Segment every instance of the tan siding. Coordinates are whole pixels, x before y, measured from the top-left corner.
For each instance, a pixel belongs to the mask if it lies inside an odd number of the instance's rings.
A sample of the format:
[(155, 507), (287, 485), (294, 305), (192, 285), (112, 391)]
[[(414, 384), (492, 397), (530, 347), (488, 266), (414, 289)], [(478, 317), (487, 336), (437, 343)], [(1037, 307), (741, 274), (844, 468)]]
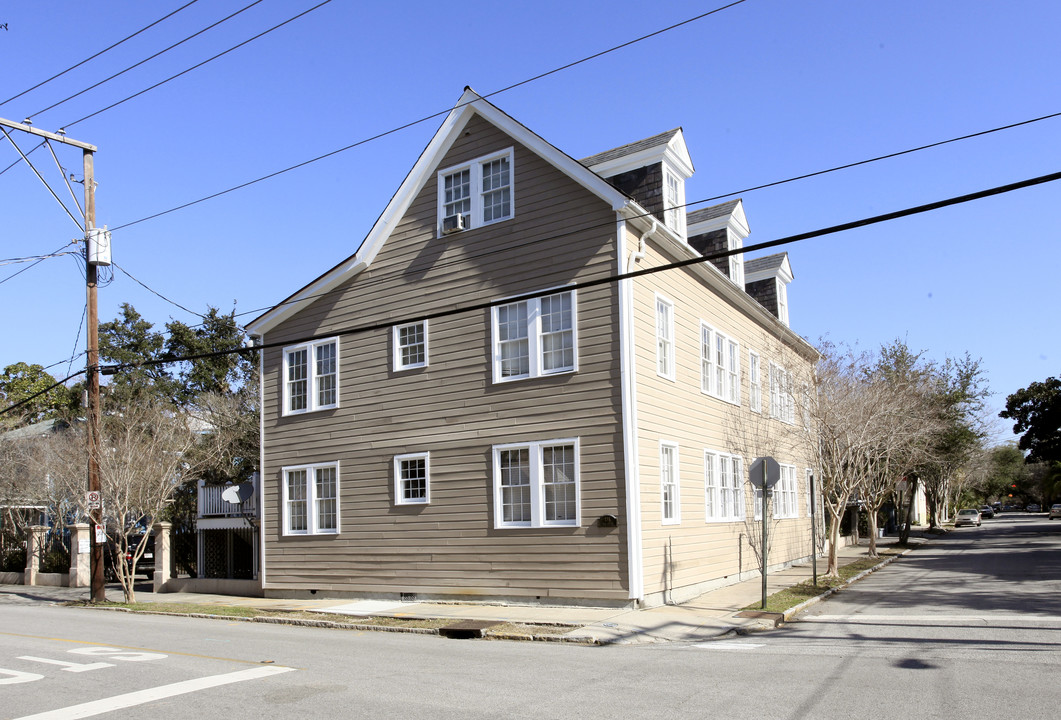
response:
[[(648, 597), (681, 599), (690, 589), (721, 582), (759, 568), (760, 523), (753, 521), (752, 491), (745, 481), (745, 520), (741, 522), (707, 522), (705, 509), (704, 449), (742, 456), (746, 473), (754, 457), (770, 455), (797, 468), (799, 518), (773, 521), (768, 558), (771, 565), (790, 562), (810, 554), (810, 527), (806, 512), (804, 469), (810, 456), (799, 429), (769, 418), (769, 360), (774, 360), (794, 371), (808, 371), (809, 365), (780, 340), (784, 332), (759, 314), (751, 314), (710, 288), (698, 271), (683, 269), (649, 275), (635, 281), (634, 304), (635, 343), (645, 590)], [(700, 332), (701, 320), (740, 343), (741, 406), (701, 393)], [(660, 439), (679, 444), (681, 524), (662, 525), (659, 454)], [(657, 375), (655, 303), (656, 291), (674, 303), (676, 363), (676, 378), (673, 382)], [(764, 414), (758, 415), (749, 410), (748, 347), (760, 353)], [(649, 241), (647, 256), (638, 268), (658, 266), (681, 258), (661, 252), (659, 244)], [(716, 275), (714, 283), (729, 281)]]
[[(272, 590), (574, 598), (623, 601), (627, 595), (624, 531), (594, 527), (601, 514), (623, 514), (623, 480), (615, 287), (608, 285), (578, 292), (578, 373), (493, 384), (489, 310), (475, 310), (429, 321), (429, 368), (393, 372), (390, 327), (340, 336), (340, 408), (292, 417), (280, 417), (281, 350), (265, 352), (265, 486), (266, 588)], [(514, 145), (514, 219), (436, 239), (436, 177), (432, 175), (367, 271), (306, 308), (268, 334), (266, 342), (324, 334), (441, 311), (611, 274), (614, 270), (614, 215), (610, 208), (523, 147), (476, 116), (440, 165), (445, 168)], [(492, 444), (579, 437), (581, 453), (581, 528), (493, 529)], [(280, 537), (280, 467), (324, 461), (340, 462), (340, 535)], [(392, 460), (396, 453), (431, 452), (431, 504), (426, 506), (394, 506)]]

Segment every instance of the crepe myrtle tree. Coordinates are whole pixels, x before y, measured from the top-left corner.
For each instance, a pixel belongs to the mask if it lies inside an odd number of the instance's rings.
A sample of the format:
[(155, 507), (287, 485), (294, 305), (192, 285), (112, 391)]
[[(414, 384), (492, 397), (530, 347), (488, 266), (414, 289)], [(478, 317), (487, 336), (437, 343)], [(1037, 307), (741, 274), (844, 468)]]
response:
[[(211, 443), (203, 441), (212, 431), (180, 408), (157, 399), (143, 398), (140, 403), (115, 408), (104, 405), (100, 428), (100, 492), (114, 573), (123, 590), (126, 602), (135, 602), (134, 574), (147, 546), (141, 539), (148, 535), (152, 524), (162, 513), (182, 482), (197, 475), (204, 465), (212, 462)], [(68, 497), (83, 498), (84, 439), (66, 436), (80, 452), (70, 454), (67, 462), (82, 467), (82, 474), (67, 473), (77, 479), (65, 490)]]

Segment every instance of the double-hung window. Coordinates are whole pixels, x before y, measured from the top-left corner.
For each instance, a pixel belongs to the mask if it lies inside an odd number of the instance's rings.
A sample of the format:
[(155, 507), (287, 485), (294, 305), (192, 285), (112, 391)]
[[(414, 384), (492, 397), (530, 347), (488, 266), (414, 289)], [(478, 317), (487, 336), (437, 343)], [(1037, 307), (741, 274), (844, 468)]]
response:
[(761, 367), (761, 360), (759, 354), (749, 349), (749, 396), (750, 408), (752, 412), (761, 413), (762, 408)]
[(794, 402), (792, 394), (792, 381), (790, 373), (774, 363), (770, 363), (770, 416), (790, 424), (794, 423)]
[[(465, 165), (446, 169), (438, 172), (438, 220), (440, 231), (476, 228), (513, 217), (514, 211), (513, 184), (513, 149), (509, 148), (503, 151), (479, 158)], [(460, 217), (459, 226), (456, 219)]]
[(657, 293), (656, 298), (657, 369), (657, 375), (673, 381), (676, 377), (674, 303)]
[(701, 322), (701, 386), (702, 392), (735, 404), (740, 403), (740, 377), (739, 344), (706, 324)]
[(325, 340), (286, 347), (283, 351), (284, 356), (283, 369), (284, 378), (283, 391), (284, 415), (296, 414), (338, 407), (338, 353), (339, 343), (337, 337)]
[(686, 232), (686, 215), (684, 205), (684, 182), (680, 177), (667, 169), (665, 173), (664, 201), (666, 225), (683, 237)]
[(428, 365), (428, 344), (427, 339), (428, 325), (427, 320), (395, 326), (393, 330), (393, 366), (395, 371), (424, 367)]
[(677, 444), (661, 441), (659, 446), (660, 456), (661, 506), (661, 524), (681, 524), (680, 507), (679, 449)]
[(705, 518), (708, 522), (715, 521), (737, 521), (744, 518), (743, 470), (743, 461), (739, 456), (705, 450), (704, 457), (705, 487)]
[(338, 494), (339, 486), (339, 464), (334, 462), (282, 468), (283, 484), (282, 490), (283, 534), (290, 535), (334, 534), (339, 532)]
[(574, 371), (577, 370), (577, 331), (576, 292), (572, 290), (542, 297), (494, 306), (492, 311), (494, 368), (494, 382), (501, 382)]
[(430, 458), (429, 453), (416, 453), (394, 456), (395, 504), (426, 504), (430, 502)]
[(783, 281), (777, 278), (776, 283), (777, 306), (778, 312), (778, 319), (787, 326), (789, 323), (789, 318), (787, 292), (787, 284)]
[(578, 526), (580, 522), (579, 439), (564, 439), (551, 441), (498, 445), (493, 448), (494, 505), (495, 528), (520, 527)]
[(773, 488), (773, 518), (798, 518), (797, 470), (794, 465), (780, 464), (780, 479)]

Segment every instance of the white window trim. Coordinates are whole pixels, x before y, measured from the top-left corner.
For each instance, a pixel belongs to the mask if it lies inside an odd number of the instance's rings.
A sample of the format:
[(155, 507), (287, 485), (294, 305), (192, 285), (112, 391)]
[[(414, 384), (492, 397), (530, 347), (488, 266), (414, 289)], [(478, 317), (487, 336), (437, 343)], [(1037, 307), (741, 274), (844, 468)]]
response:
[[(282, 415), (287, 416), (297, 415), (324, 410), (338, 408), (341, 388), (340, 369), (340, 344), (338, 336), (326, 339), (283, 347), (282, 364)], [(335, 377), (335, 402), (328, 404), (320, 404), (316, 384), (317, 378), (315, 353), (316, 347), (325, 346), (331, 344), (335, 344), (335, 360), (336, 364)], [(290, 410), (289, 365), (289, 353), (304, 349), (307, 350), (307, 408), (296, 410)]]
[(787, 283), (780, 279), (775, 279), (776, 287), (778, 311), (778, 319), (787, 326), (789, 325), (789, 317), (787, 291)]
[[(499, 308), (514, 303), (509, 301), (501, 301), (491, 307), (491, 321), (493, 364), (493, 383), (504, 383), (555, 375), (574, 373), (578, 371), (579, 360), (578, 345), (578, 297), (576, 289), (566, 289), (560, 288), (557, 292), (524, 301), (518, 299), (513, 302), (527, 302), (529, 373), (521, 375), (502, 376), (502, 358), (499, 325)], [(541, 315), (541, 299), (570, 293), (571, 299), (571, 326), (573, 353), (573, 361), (571, 366), (547, 371), (543, 369), (543, 355)]]
[[(510, 147), (503, 150), (476, 158), (471, 161), (439, 170), (437, 174), (437, 227), (438, 237), (443, 237), (442, 229), (445, 209), (445, 176), (468, 169), (470, 173), (471, 193), (470, 191), (471, 207), (469, 213), (469, 223), (465, 230), (486, 226), (512, 219), (516, 214), (515, 197), (515, 181), (514, 148)], [(509, 214), (505, 217), (489, 221), (483, 221), (484, 204), (482, 198), (482, 168), (484, 164), (507, 156), (509, 167)]]
[[(492, 449), (494, 508), (494, 529), (520, 528), (577, 527), (581, 526), (581, 472), (580, 441), (578, 437), (553, 440), (513, 443), (494, 445)], [(571, 445), (574, 449), (575, 518), (562, 520), (545, 520), (545, 505), (543, 451), (546, 447), (560, 446)], [(504, 521), (501, 478), (500, 456), (502, 451), (527, 448), (530, 462), (530, 479), (531, 521)]]
[(788, 424), (794, 424), (795, 420), (794, 413), (794, 400), (792, 394), (792, 376), (787, 370), (773, 362), (770, 362), (770, 416)]
[(797, 469), (795, 465), (780, 464), (780, 479), (771, 490), (774, 502), (772, 515), (774, 519), (790, 519), (798, 517), (798, 500)]
[[(710, 449), (704, 449), (705, 512), (705, 522), (711, 523), (743, 521), (745, 517), (744, 476), (744, 460), (738, 455), (718, 452)], [(722, 459), (728, 459), (735, 482), (735, 487), (723, 488), (721, 471)], [(721, 511), (724, 506), (723, 493), (727, 490), (732, 493), (731, 500), (731, 513), (725, 514)], [(709, 477), (715, 479), (712, 485), (708, 484)], [(713, 512), (709, 511), (711, 507), (718, 508)]]
[[(701, 319), (701, 392), (731, 404), (739, 405), (741, 401), (741, 383), (740, 346), (739, 342), (720, 332)], [(719, 387), (719, 382), (717, 377), (718, 365), (716, 355), (716, 343), (720, 338), (724, 348), (722, 369), (724, 374), (723, 387)]]
[[(676, 353), (675, 330), (675, 303), (659, 293), (655, 293), (654, 315), (656, 330), (656, 369), (657, 375), (671, 381), (676, 381)], [(659, 318), (661, 305), (667, 309), (667, 316), (666, 327), (660, 328)], [(661, 336), (661, 330), (667, 334)]]
[[(392, 333), (392, 349), (393, 368), (395, 372), (419, 368), (427, 367), (429, 363), (429, 357), (428, 353), (429, 349), (429, 334), (428, 322), (426, 319), (421, 321), (393, 326)], [(403, 347), (400, 342), (400, 331), (405, 328), (416, 326), (417, 325), (423, 325), (423, 331), (424, 361), (417, 363), (403, 364), (402, 359), (402, 351)]]
[[(681, 237), (686, 237), (685, 182), (681, 175), (664, 164), (663, 169), (664, 176), (663, 180), (664, 212), (665, 224)], [(672, 197), (670, 185), (672, 178), (675, 184), (675, 193), (677, 197)]]
[[(680, 469), (680, 456), (679, 445), (673, 442), (660, 440), (659, 445), (660, 493), (661, 525), (681, 525), (681, 492)], [(673, 450), (671, 468), (673, 492), (673, 517), (667, 518), (666, 513), (666, 488), (664, 468), (664, 448)]]
[[(282, 535), (287, 536), (330, 535), (340, 534), (341, 526), (341, 480), (340, 465), (338, 461), (292, 466), (285, 466), (281, 468), (281, 479)], [(335, 499), (336, 505), (336, 527), (332, 529), (319, 529), (319, 519), (316, 509), (317, 504), (315, 474), (316, 470), (323, 468), (334, 468), (336, 477)], [(307, 471), (306, 485), (307, 530), (290, 530), (288, 472)]]
[[(394, 496), (396, 505), (421, 505), (430, 504), (431, 477), (429, 452), (422, 452), (418, 453), (410, 453), (393, 456)], [(425, 497), (420, 499), (405, 499), (403, 489), (401, 467), (403, 461), (424, 459), (425, 487)]]
[[(762, 383), (761, 381), (762, 359), (758, 352), (748, 349), (749, 361), (749, 406), (751, 411), (757, 413), (761, 414), (762, 410)], [(756, 361), (753, 366), (752, 360), (753, 356)]]

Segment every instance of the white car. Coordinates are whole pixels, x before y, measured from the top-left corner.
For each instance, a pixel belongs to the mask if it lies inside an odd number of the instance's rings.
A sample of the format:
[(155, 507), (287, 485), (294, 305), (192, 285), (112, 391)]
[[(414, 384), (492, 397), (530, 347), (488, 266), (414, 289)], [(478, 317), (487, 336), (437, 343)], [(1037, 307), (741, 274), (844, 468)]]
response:
[(965, 525), (970, 525), (981, 526), (981, 513), (976, 509), (972, 508), (960, 509), (955, 518), (955, 528)]
[(1048, 519), (1052, 520), (1055, 518), (1061, 518), (1061, 503), (1057, 503), (1059, 504), (1054, 504), (1050, 507)]

